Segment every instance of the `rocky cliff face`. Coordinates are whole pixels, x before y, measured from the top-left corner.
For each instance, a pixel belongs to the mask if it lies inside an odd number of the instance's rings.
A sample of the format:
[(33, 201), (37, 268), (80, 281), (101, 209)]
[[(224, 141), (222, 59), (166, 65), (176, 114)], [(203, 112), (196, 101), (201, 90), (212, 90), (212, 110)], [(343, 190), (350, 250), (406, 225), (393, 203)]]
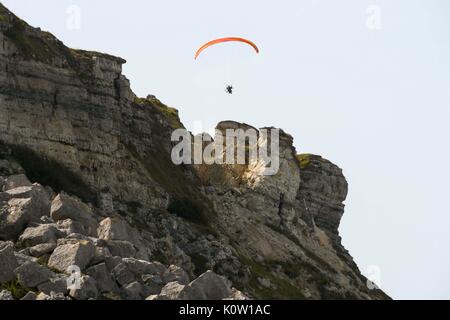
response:
[[(380, 299), (388, 298), (382, 291), (369, 289), (352, 258), (341, 244), (338, 229), (347, 192), (347, 183), (340, 169), (329, 161), (313, 155), (297, 155), (289, 135), (281, 132), (280, 172), (274, 176), (259, 176), (257, 165), (191, 165), (175, 166), (170, 159), (172, 130), (183, 127), (176, 110), (166, 106), (154, 97), (137, 98), (130, 89), (129, 82), (121, 72), (123, 59), (100, 53), (70, 49), (49, 33), (31, 27), (0, 5), (0, 192), (0, 285), (4, 290), (0, 296), (33, 299), (76, 298), (168, 299), (279, 298), (323, 299), (332, 298)], [(80, 289), (67, 289), (68, 268), (74, 264), (80, 268)], [(228, 121), (219, 124), (217, 129), (248, 127), (243, 124)]]

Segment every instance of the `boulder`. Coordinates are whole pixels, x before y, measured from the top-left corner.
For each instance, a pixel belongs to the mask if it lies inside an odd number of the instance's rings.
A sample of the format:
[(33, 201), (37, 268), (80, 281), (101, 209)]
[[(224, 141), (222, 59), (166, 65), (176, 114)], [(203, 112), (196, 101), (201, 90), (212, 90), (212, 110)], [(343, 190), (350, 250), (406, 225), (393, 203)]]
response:
[(63, 220), (57, 221), (57, 226), (59, 230), (67, 235), (74, 234), (81, 234), (86, 235), (86, 231), (82, 223), (71, 219), (67, 219)]
[(38, 260), (37, 258), (29, 256), (28, 253), (24, 253), (23, 251), (21, 252), (14, 252), (14, 255), (17, 261), (18, 265), (21, 265), (27, 262), (37, 262)]
[(108, 259), (112, 257), (112, 255), (107, 247), (100, 247), (96, 246), (94, 256), (91, 262), (92, 265), (95, 265), (106, 262), (107, 260)]
[[(15, 198), (17, 199), (34, 198), (38, 198), (40, 197), (42, 201), (46, 203), (48, 209), (50, 205), (50, 200), (46, 191), (44, 187), (36, 183), (29, 186), (22, 186), (7, 190), (8, 191), (1, 192), (0, 201), (8, 201)], [(47, 211), (47, 216), (49, 213)]]
[(112, 270), (122, 262), (122, 258), (117, 256), (113, 257), (113, 256), (111, 257), (107, 257), (105, 260), (106, 265), (108, 269), (108, 270)]
[(149, 294), (159, 294), (162, 289), (167, 282), (164, 282), (161, 276), (157, 275), (144, 275), (140, 278), (145, 284), (148, 288), (149, 292)]
[(228, 297), (222, 300), (249, 300), (249, 299), (245, 294), (238, 290), (233, 288), (232, 290), (232, 294)]
[(95, 241), (95, 239), (85, 235), (74, 233), (68, 235), (64, 238), (62, 238), (57, 241), (58, 246), (64, 244), (76, 243), (82, 241), (90, 242), (91, 244), (95, 246), (94, 239)]
[(163, 281), (166, 283), (173, 282), (177, 282), (184, 285), (186, 285), (190, 282), (189, 276), (183, 269), (177, 266), (173, 265), (171, 265), (163, 274)]
[(117, 218), (107, 218), (102, 220), (97, 231), (99, 238), (109, 241), (125, 241), (130, 243), (135, 247), (136, 253), (132, 256), (145, 260), (149, 260), (149, 254), (148, 245), (145, 244), (140, 234), (136, 229), (131, 227), (127, 222), (121, 219)]
[(80, 278), (79, 288), (70, 289), (69, 291), (69, 295), (75, 299), (78, 300), (85, 300), (94, 299), (98, 298), (99, 293), (97, 287), (96, 281), (91, 277), (87, 275), (85, 275)]
[(11, 243), (5, 243), (0, 249), (0, 285), (11, 281), (15, 279), (15, 275), (14, 270), (18, 267), (18, 263), (14, 253), (13, 246)]
[(70, 266), (77, 266), (83, 271), (88, 265), (93, 257), (94, 257), (95, 251), (93, 244), (88, 241), (82, 240), (75, 243), (70, 243), (61, 245), (56, 248), (53, 252), (48, 262), (49, 267), (54, 268), (62, 272), (66, 272)]
[(31, 247), (39, 244), (50, 243), (56, 243), (57, 239), (64, 235), (57, 228), (56, 224), (42, 224), (35, 227), (31, 227), (27, 228), (19, 238), (19, 245), (27, 247)]
[(141, 300), (145, 297), (148, 296), (145, 286), (140, 283), (136, 281), (129, 284), (122, 289), (122, 291), (126, 300)]
[(40, 301), (44, 301), (52, 299), (51, 298), (50, 296), (46, 294), (41, 292), (42, 293), (40, 293), (36, 296), (36, 300)]
[(4, 190), (6, 191), (20, 187), (28, 187), (32, 186), (32, 184), (24, 174), (20, 174), (16, 175), (13, 175), (8, 177), (5, 181), (4, 186)]
[(29, 222), (31, 214), (32, 201), (31, 197), (27, 199), (12, 199), (8, 201), (7, 205), (0, 208), (0, 239), (7, 240), (11, 240), (16, 239), (19, 234), (25, 229)]
[(0, 194), (0, 239), (16, 239), (19, 234), (29, 225), (32, 223), (38, 223), (41, 217), (49, 214), (50, 202), (47, 194), (44, 188), (39, 185), (32, 185), (34, 186), (16, 188)]
[(50, 296), (46, 294), (41, 292), (42, 293), (37, 294), (36, 298), (35, 300), (39, 301), (43, 301), (50, 300)]
[(53, 220), (56, 221), (71, 219), (78, 222), (82, 224), (87, 234), (91, 236), (97, 236), (97, 222), (94, 217), (91, 208), (87, 205), (76, 198), (70, 196), (62, 192), (52, 201), (50, 214)]
[(50, 299), (48, 300), (55, 300), (59, 301), (68, 300), (70, 299), (66, 298), (64, 294), (60, 293), (51, 292), (50, 295)]
[(118, 256), (123, 258), (134, 257), (136, 254), (136, 250), (132, 243), (125, 241), (114, 240), (110, 240), (108, 241), (107, 242), (107, 247), (112, 255), (114, 256)]
[(17, 276), (18, 281), (23, 287), (28, 288), (35, 288), (39, 285), (47, 281), (54, 276), (54, 273), (48, 269), (42, 266), (36, 262), (27, 262), (17, 268), (16, 268), (15, 272)]
[[(123, 287), (124, 287), (131, 283), (139, 280), (145, 283), (149, 282), (149, 277), (154, 276), (161, 278), (162, 274), (165, 272), (166, 268), (165, 266), (158, 262), (150, 262), (136, 259), (132, 258), (123, 258), (121, 262), (114, 267), (112, 273), (117, 282)], [(151, 285), (147, 287), (148, 291), (148, 294), (154, 292), (156, 287), (160, 287), (158, 289), (162, 287), (162, 280), (160, 279), (160, 284)]]
[(44, 243), (36, 245), (30, 248), (29, 249), (29, 254), (34, 257), (36, 257), (38, 258), (51, 253), (53, 252), (57, 245), (53, 242), (49, 243)]
[(64, 275), (55, 275), (47, 281), (37, 286), (38, 290), (46, 294), (50, 294), (53, 292), (59, 294), (67, 294), (68, 288), (67, 284), (68, 280), (68, 277)]
[(7, 290), (4, 290), (0, 291), (0, 301), (7, 301), (14, 300), (14, 298), (11, 293)]
[(87, 241), (93, 244), (94, 245), (96, 245), (97, 239), (81, 234), (75, 233), (74, 233), (67, 235), (65, 238), (59, 239), (57, 243), (58, 245), (70, 243), (75, 243), (81, 241)]
[(37, 294), (35, 292), (31, 291), (29, 291), (25, 296), (20, 299), (20, 300), (29, 301), (33, 301), (37, 299)]
[(186, 286), (181, 284), (177, 282), (170, 282), (164, 286), (161, 291), (160, 296), (162, 296), (170, 300), (178, 300), (181, 293), (182, 293)]
[(167, 269), (164, 265), (158, 262), (150, 262), (142, 260), (140, 260), (132, 258), (123, 258), (122, 261), (128, 268), (131, 272), (133, 272), (136, 276), (147, 275), (162, 275)]
[[(24, 170), (18, 162), (12, 159), (0, 159), (0, 175), (9, 176), (22, 173), (24, 172)], [(0, 189), (1, 192), (1, 187)], [(0, 185), (1, 186), (1, 182)]]
[(120, 240), (127, 241), (133, 243), (134, 241), (132, 235), (133, 233), (131, 228), (126, 221), (116, 218), (106, 218), (100, 222), (99, 226), (97, 230), (98, 238), (106, 240)]
[(93, 237), (89, 237), (89, 238), (96, 247), (100, 247), (105, 248), (107, 247), (107, 241)]
[(161, 300), (170, 300), (169, 297), (159, 294), (161, 295), (152, 294), (154, 295), (151, 295), (144, 300), (150, 300), (148, 301), (152, 300), (156, 301)]
[(112, 270), (112, 274), (119, 285), (123, 287), (137, 280), (135, 275), (125, 263), (120, 263)]
[(119, 290), (104, 262), (91, 267), (84, 272), (91, 277), (96, 280), (98, 289), (101, 293), (116, 292)]
[(231, 285), (229, 281), (223, 277), (218, 275), (212, 271), (207, 271), (189, 284), (181, 291), (178, 297), (183, 300), (219, 300), (227, 298), (232, 295)]
[(66, 298), (63, 294), (51, 292), (49, 295), (42, 292), (37, 295), (36, 300), (48, 300), (46, 301), (55, 300), (66, 300)]

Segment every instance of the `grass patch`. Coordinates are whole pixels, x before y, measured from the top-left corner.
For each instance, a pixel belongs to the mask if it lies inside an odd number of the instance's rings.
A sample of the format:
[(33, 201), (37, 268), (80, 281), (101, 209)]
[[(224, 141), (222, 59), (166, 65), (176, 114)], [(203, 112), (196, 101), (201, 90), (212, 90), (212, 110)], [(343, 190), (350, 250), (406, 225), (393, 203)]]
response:
[(147, 108), (151, 108), (159, 114), (164, 118), (165, 118), (172, 129), (179, 129), (184, 127), (180, 121), (179, 116), (178, 110), (174, 108), (169, 107), (161, 102), (155, 98), (149, 99), (151, 98), (139, 98), (135, 97), (134, 103), (142, 107)]
[(310, 164), (310, 154), (299, 154), (298, 153), (297, 158), (300, 163), (300, 168), (303, 169), (307, 168)]
[(47, 264), (49, 259), (49, 255), (46, 255), (39, 257), (36, 262), (42, 266), (47, 267)]
[(22, 286), (18, 281), (17, 279), (12, 281), (11, 281), (0, 286), (1, 291), (2, 290), (6, 290), (10, 292), (14, 298), (14, 299), (19, 300), (25, 296), (31, 290)]
[[(322, 272), (319, 268), (312, 264), (298, 259), (294, 261), (271, 261), (267, 263), (273, 268), (277, 265), (281, 266), (284, 272), (288, 277), (293, 279), (301, 276), (305, 276), (304, 271), (308, 276), (308, 282), (315, 286), (320, 294), (320, 298), (326, 300), (333, 300), (350, 299), (355, 298), (347, 291), (343, 293), (338, 291), (332, 290), (331, 288), (334, 282), (326, 273)], [(325, 264), (324, 266), (327, 271), (333, 274), (336, 272), (333, 270), (329, 270), (329, 265)]]
[(112, 292), (105, 292), (107, 293), (102, 293), (99, 299), (100, 300), (117, 301), (122, 300), (119, 294)]
[[(306, 299), (302, 290), (290, 282), (294, 279), (301, 277), (306, 277), (306, 279), (311, 285), (316, 287), (319, 292), (322, 299), (347, 299), (352, 297), (348, 292), (343, 293), (332, 290), (330, 287), (334, 282), (331, 278), (317, 267), (305, 261), (298, 259), (291, 261), (280, 261), (270, 260), (263, 263), (258, 263), (249, 258), (240, 255), (239, 258), (242, 263), (248, 267), (251, 273), (250, 279), (248, 283), (243, 285), (238, 289), (243, 290), (250, 293), (254, 299), (296, 299), (301, 300)], [(269, 280), (273, 284), (275, 288), (266, 288), (259, 283), (258, 278), (264, 278)], [(283, 278), (274, 274), (272, 270), (281, 267), (287, 278)]]
[[(293, 285), (287, 280), (276, 276), (272, 273), (274, 262), (271, 262), (267, 264), (259, 263), (254, 262), (252, 259), (242, 256), (238, 257), (243, 264), (249, 267), (251, 273), (249, 282), (238, 289), (240, 289), (250, 293), (253, 298), (258, 299), (269, 299), (292, 300), (302, 300), (306, 299), (301, 289)], [(269, 280), (276, 288), (266, 288), (259, 283), (258, 278), (264, 278)]]
[(0, 22), (8, 22), (9, 20), (8, 16), (3, 14), (0, 14)]

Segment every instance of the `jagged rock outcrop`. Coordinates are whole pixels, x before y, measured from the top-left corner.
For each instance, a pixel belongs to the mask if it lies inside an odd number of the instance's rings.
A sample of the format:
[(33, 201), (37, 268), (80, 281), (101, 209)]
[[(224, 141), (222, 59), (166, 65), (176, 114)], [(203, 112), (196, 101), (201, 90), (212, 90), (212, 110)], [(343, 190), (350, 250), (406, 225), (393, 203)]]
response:
[[(79, 300), (96, 299), (145, 299), (151, 296), (155, 299), (166, 297), (164, 287), (171, 283), (177, 283), (184, 288), (174, 299), (198, 299), (233, 298), (236, 294), (240, 297), (245, 295), (233, 288), (230, 283), (210, 270), (191, 282), (191, 276), (181, 268), (174, 265), (167, 267), (159, 262), (138, 259), (140, 246), (147, 248), (146, 241), (140, 238), (132, 239), (138, 234), (137, 230), (119, 217), (102, 219), (94, 236), (88, 229), (79, 229), (81, 233), (70, 233), (63, 224), (55, 223), (54, 207), (47, 206), (47, 211), (38, 222), (32, 223), (23, 231), (18, 229), (17, 233), (9, 235), (12, 241), (0, 241), (0, 287), (4, 288), (1, 293), (1, 299), (54, 300), (75, 299)], [(64, 198), (65, 203), (78, 204), (70, 207), (72, 217), (78, 217), (86, 212), (87, 205), (76, 198), (65, 194), (57, 194), (52, 201), (60, 202)], [(111, 239), (122, 239), (131, 250), (110, 250), (109, 241), (121, 241)], [(38, 245), (50, 245), (36, 258), (32, 252)], [(39, 194), (28, 193), (30, 202)], [(9, 201), (1, 203), (3, 209), (11, 205)], [(97, 224), (95, 216), (88, 217), (93, 220)], [(8, 289), (13, 288), (14, 296)], [(21, 197), (21, 193), (13, 193)], [(49, 195), (54, 193), (49, 189)], [(4, 196), (5, 190), (0, 195)]]
[[(262, 176), (260, 162), (236, 165), (174, 165), (170, 158), (172, 130), (182, 127), (177, 111), (164, 105), (152, 95), (144, 99), (135, 97), (121, 69), (126, 60), (101, 53), (70, 49), (52, 35), (28, 25), (0, 5), (0, 238), (0, 297), (9, 298), (14, 290), (14, 299), (41, 300), (80, 299), (206, 299), (289, 298), (324, 299), (331, 298), (384, 299), (389, 297), (379, 290), (370, 290), (352, 258), (341, 244), (338, 229), (347, 192), (347, 183), (340, 169), (329, 161), (313, 155), (297, 155), (290, 135), (280, 130), (280, 169), (276, 175)], [(217, 125), (218, 130), (253, 127), (227, 120)], [(71, 288), (74, 265), (78, 268), (77, 286)]]

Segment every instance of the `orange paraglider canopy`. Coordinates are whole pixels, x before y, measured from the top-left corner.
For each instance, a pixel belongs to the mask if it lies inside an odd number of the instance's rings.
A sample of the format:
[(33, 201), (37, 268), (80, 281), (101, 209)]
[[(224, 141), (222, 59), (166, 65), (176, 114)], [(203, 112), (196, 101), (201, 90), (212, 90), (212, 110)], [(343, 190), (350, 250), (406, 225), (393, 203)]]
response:
[(211, 46), (219, 43), (228, 42), (242, 42), (247, 44), (253, 47), (258, 54), (259, 52), (258, 46), (249, 40), (243, 38), (235, 37), (225, 37), (227, 38), (222, 38), (210, 41), (205, 44), (198, 49), (195, 55), (196, 60), (201, 53), (203, 51), (207, 48)]

